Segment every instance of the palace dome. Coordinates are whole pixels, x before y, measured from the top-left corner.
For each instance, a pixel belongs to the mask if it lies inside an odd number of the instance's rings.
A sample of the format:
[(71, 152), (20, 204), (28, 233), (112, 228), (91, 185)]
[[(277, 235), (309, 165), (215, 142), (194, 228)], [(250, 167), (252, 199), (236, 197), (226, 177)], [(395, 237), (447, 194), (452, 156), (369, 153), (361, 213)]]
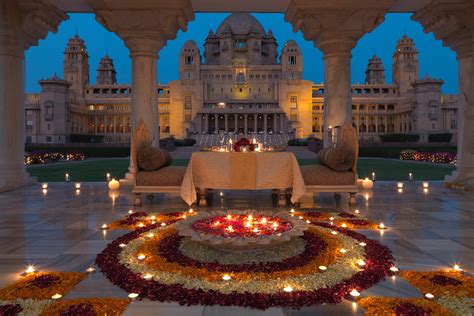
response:
[(260, 37), (266, 36), (265, 30), (258, 20), (254, 17), (248, 13), (233, 13), (229, 16), (221, 23), (216, 32), (216, 37), (230, 32), (235, 35), (247, 35), (251, 33)]

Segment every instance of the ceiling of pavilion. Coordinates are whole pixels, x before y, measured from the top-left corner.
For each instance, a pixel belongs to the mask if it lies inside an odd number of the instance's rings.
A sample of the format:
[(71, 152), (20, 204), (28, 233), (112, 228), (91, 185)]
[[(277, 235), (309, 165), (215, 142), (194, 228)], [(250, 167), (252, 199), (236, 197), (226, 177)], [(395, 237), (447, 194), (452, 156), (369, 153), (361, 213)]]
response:
[[(285, 12), (291, 0), (229, 0), (225, 1), (221, 0), (191, 0), (192, 5), (195, 12)], [(93, 11), (87, 3), (91, 1), (103, 2), (105, 0), (49, 0), (58, 7), (67, 12), (81, 12), (86, 13)], [(388, 12), (413, 12), (418, 10), (431, 1), (429, 0), (399, 0)], [(135, 0), (136, 5), (148, 3), (158, 0)], [(328, 0), (312, 0), (315, 1), (325, 2)], [(364, 0), (359, 0), (362, 4)]]

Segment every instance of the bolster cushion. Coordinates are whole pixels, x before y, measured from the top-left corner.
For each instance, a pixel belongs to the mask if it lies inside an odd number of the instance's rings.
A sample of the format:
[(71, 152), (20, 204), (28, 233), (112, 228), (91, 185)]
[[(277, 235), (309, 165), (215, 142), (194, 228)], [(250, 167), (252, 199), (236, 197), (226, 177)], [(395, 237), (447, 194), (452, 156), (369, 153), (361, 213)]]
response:
[(138, 150), (137, 159), (138, 167), (142, 170), (152, 171), (157, 170), (164, 167), (169, 165), (171, 162), (171, 157), (167, 151), (162, 149), (156, 148), (149, 146), (143, 146)]
[(136, 177), (136, 184), (139, 186), (181, 186), (181, 184), (185, 174), (187, 168), (183, 166), (167, 166), (160, 169), (152, 171), (148, 171), (144, 170), (138, 172)]
[(320, 165), (305, 165), (301, 167), (301, 172), (303, 176), (304, 181), (306, 186), (335, 186), (356, 185), (356, 177), (354, 172), (350, 171), (345, 171), (341, 172), (335, 171), (331, 169), (326, 166)]
[(338, 171), (346, 171), (350, 170), (353, 166), (355, 161), (355, 156), (352, 150), (348, 148), (334, 147), (336, 148), (330, 147), (326, 147), (319, 151), (318, 155), (318, 159), (320, 164), (328, 167), (333, 170)]

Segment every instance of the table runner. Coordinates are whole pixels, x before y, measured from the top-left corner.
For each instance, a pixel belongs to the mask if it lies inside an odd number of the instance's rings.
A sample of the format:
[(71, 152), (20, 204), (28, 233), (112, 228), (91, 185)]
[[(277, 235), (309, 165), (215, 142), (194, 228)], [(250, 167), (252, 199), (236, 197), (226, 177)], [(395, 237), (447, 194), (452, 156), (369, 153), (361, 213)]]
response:
[(252, 153), (237, 153), (195, 152), (192, 155), (183, 180), (180, 191), (180, 195), (189, 206), (196, 201), (196, 188), (219, 189), (240, 189), (245, 190), (272, 189), (281, 189), (292, 188), (293, 190), (291, 199), (293, 203), (297, 202), (301, 196), (305, 195), (306, 190), (303, 178), (297, 161), (293, 153), (282, 152)]

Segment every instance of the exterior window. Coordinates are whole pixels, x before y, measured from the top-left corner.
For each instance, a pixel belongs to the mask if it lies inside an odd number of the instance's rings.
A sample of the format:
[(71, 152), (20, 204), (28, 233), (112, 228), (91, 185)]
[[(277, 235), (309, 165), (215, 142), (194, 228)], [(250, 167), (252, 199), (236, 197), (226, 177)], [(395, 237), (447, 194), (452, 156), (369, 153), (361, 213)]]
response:
[(191, 110), (192, 108), (192, 97), (190, 96), (185, 96), (184, 107), (187, 110)]
[(291, 65), (296, 65), (297, 61), (296, 56), (289, 56), (288, 59), (288, 63)]
[(45, 140), (47, 141), (45, 142), (51, 142), (52, 140), (51, 136), (47, 136)]
[(246, 48), (246, 44), (245, 40), (237, 40), (235, 45), (237, 46), (234, 46), (238, 49), (244, 49)]
[(236, 77), (236, 81), (238, 84), (245, 83), (246, 81), (245, 74), (243, 72), (239, 72)]
[(451, 120), (450, 125), (451, 129), (456, 129), (456, 120)]
[(185, 64), (189, 65), (194, 64), (194, 61), (193, 56), (186, 56), (185, 59)]
[(48, 122), (47, 126), (47, 130), (51, 130), (51, 126)]
[(298, 105), (298, 100), (296, 95), (292, 95), (291, 97), (290, 95), (290, 108), (293, 109), (297, 109)]

